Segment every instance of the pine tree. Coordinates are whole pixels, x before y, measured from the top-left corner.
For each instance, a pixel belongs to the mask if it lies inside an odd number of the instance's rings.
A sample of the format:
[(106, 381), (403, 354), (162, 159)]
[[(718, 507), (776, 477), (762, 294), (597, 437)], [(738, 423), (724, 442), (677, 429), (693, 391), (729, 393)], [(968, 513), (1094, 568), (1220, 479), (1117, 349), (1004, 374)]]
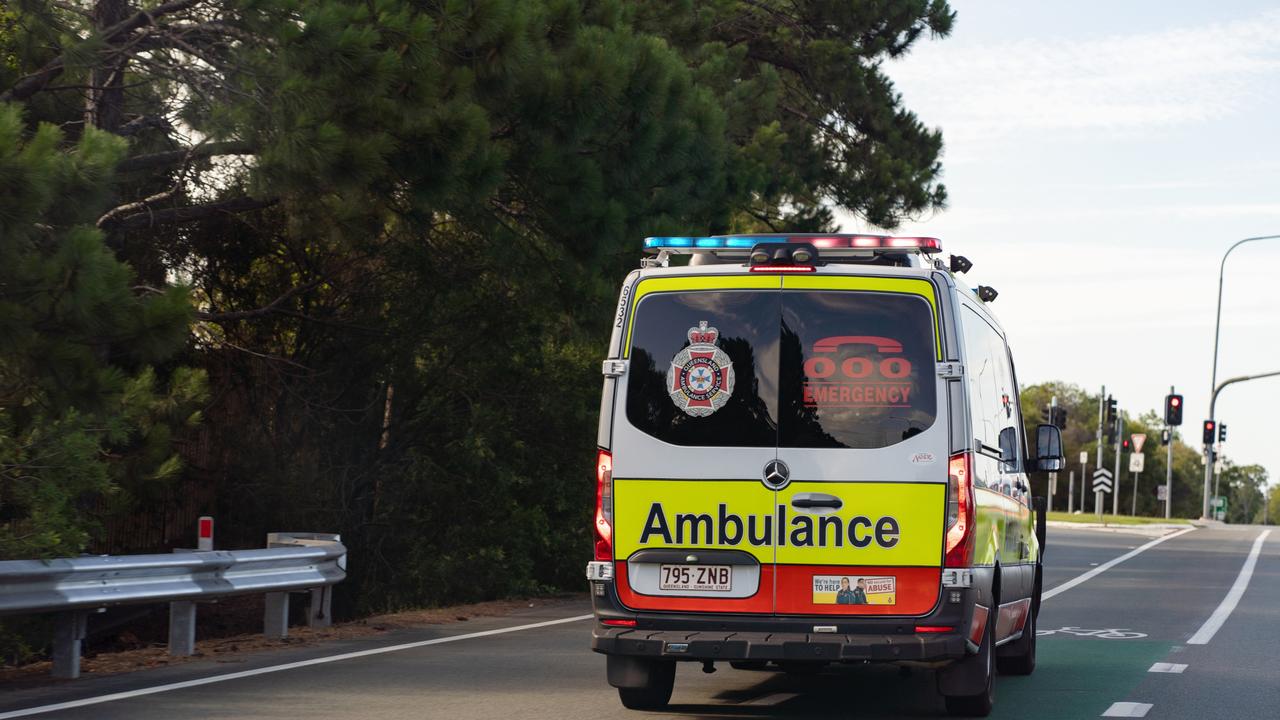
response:
[(130, 272), (103, 244), (101, 234), (91, 224), (109, 189), (111, 170), (125, 150), (120, 140), (90, 127), (75, 145), (65, 148), (60, 131), (46, 123), (28, 133), (17, 108), (0, 104), (0, 558), (43, 557), (80, 553), (97, 521), (87, 511), (95, 502), (117, 491), (122, 477), (144, 478), (171, 475), (178, 467), (158, 428), (186, 411), (204, 392), (200, 372), (179, 371), (163, 386), (149, 365), (164, 360), (184, 344), (188, 313), (186, 294), (176, 289), (145, 296), (135, 294)]

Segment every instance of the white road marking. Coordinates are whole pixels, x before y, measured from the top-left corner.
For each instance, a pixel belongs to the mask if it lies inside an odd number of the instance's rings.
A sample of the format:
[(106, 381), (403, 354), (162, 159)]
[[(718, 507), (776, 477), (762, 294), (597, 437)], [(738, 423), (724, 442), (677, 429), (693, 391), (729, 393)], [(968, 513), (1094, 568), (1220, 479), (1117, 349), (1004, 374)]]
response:
[(1145, 717), (1148, 712), (1154, 705), (1146, 703), (1122, 702), (1115, 702), (1100, 716), (1105, 717), (1114, 717), (1137, 718)]
[(1042, 602), (1062, 593), (1099, 575), (1117, 565), (1159, 544), (1193, 531), (1196, 527), (1191, 527), (1157, 538), (1101, 565), (1044, 592), (1042, 596)]
[(1159, 662), (1153, 664), (1148, 671), (1152, 673), (1167, 673), (1180, 674), (1184, 672), (1188, 666), (1187, 664), (1165, 663)]
[(192, 680), (172, 683), (134, 690), (0, 713), (0, 720), (4, 720), (88, 706), (119, 700), (166, 692), (306, 667), (447, 643), (540, 628), (591, 619), (594, 615), (588, 614), (573, 617), (413, 642), (288, 663)]
[(1204, 645), (1209, 643), (1234, 610), (1248, 586), (1264, 541), (1271, 531), (1266, 529), (1255, 540), (1251, 550), (1242, 567), (1233, 585), (1214, 612), (1186, 643), (1192, 645)]
[(777, 705), (799, 696), (797, 693), (776, 693), (752, 699), (740, 705), (755, 706), (770, 706)]

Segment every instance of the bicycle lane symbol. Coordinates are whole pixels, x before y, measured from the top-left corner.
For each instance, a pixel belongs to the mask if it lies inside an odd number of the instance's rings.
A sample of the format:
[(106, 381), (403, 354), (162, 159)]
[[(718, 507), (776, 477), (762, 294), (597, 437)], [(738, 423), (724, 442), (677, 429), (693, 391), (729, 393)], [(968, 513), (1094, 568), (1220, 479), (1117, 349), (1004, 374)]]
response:
[(1079, 637), (1092, 637), (1104, 639), (1138, 639), (1148, 637), (1146, 633), (1137, 632), (1122, 628), (1092, 629), (1085, 629), (1073, 626), (1068, 626), (1053, 630), (1037, 630), (1037, 637), (1059, 634), (1066, 635), (1073, 635)]

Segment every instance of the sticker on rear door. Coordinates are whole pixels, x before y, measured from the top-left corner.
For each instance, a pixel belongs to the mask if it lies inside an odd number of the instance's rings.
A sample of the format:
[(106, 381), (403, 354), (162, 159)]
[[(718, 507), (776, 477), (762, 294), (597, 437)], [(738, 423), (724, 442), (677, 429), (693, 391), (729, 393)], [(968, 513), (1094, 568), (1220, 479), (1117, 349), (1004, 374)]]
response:
[(825, 575), (813, 576), (813, 605), (896, 605), (896, 578), (892, 576)]
[(687, 335), (690, 344), (675, 355), (667, 374), (667, 388), (672, 401), (687, 414), (694, 417), (708, 416), (726, 405), (734, 389), (734, 373), (731, 361), (727, 354), (715, 345), (719, 332), (715, 327), (709, 327), (708, 321), (700, 321), (698, 325), (689, 329)]

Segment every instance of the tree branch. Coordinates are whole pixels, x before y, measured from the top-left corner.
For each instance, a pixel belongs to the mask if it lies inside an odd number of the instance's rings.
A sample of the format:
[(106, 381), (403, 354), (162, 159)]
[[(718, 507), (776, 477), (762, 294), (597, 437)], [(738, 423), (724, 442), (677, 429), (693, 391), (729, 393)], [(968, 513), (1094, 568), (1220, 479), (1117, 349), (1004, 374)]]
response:
[(267, 305), (256, 309), (240, 311), (216, 312), (197, 311), (194, 315), (203, 320), (218, 322), (227, 322), (258, 317), (276, 312), (287, 300), (300, 293), (313, 289), (321, 284), (322, 280), (317, 280), (292, 288)]
[[(104, 41), (109, 44), (115, 44), (117, 40), (139, 28), (154, 24), (158, 18), (185, 10), (204, 0), (171, 0), (173, 1), (145, 10), (139, 10), (135, 14), (116, 24), (103, 30), (102, 35)], [(50, 61), (39, 70), (21, 78), (9, 89), (0, 94), (0, 102), (24, 101), (40, 91), (63, 71), (66, 57), (65, 53)]]
[(200, 205), (144, 211), (136, 213), (109, 222), (102, 227), (109, 230), (132, 229), (142, 227), (153, 227), (157, 225), (183, 223), (204, 219), (222, 214), (231, 214), (261, 209), (275, 205), (279, 202), (277, 198), (259, 199), (243, 197)]
[(128, 172), (173, 165), (194, 159), (225, 155), (238, 155), (251, 154), (255, 151), (248, 143), (240, 141), (227, 141), (223, 142), (210, 142), (187, 149), (141, 155), (125, 159), (116, 168), (118, 172)]

